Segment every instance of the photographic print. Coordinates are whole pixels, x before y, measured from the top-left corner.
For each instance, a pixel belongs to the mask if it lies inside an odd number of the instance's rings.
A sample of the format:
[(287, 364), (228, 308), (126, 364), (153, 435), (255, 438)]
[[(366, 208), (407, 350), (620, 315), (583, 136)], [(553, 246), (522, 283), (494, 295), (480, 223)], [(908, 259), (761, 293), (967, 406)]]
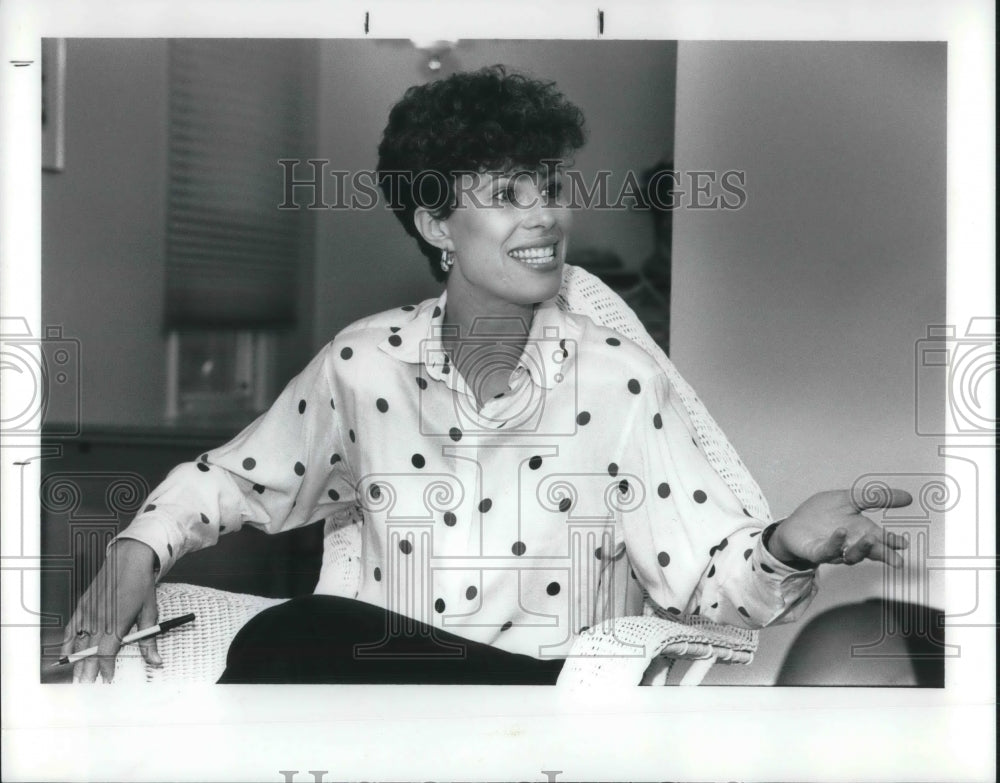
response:
[[(385, 8), (359, 9), (349, 28), (273, 26), (276, 11), (262, 3), (242, 29), (218, 19), (196, 30), (138, 24), (107, 38), (96, 24), (43, 40), (39, 301), (30, 307), (4, 297), (5, 516), (22, 519), (20, 541), (4, 531), (5, 646), (15, 638), (38, 703), (18, 727), (47, 732), (53, 707), (65, 708), (68, 748), (96, 765), (76, 770), (18, 744), (19, 770), (76, 779), (160, 778), (167, 770), (85, 739), (89, 727), (121, 726), (139, 742), (179, 742), (200, 728), (245, 748), (243, 756), (170, 758), (170, 776), (191, 779), (645, 779), (910, 777), (920, 765), (905, 751), (823, 765), (780, 757), (775, 737), (828, 729), (838, 745), (949, 731), (945, 705), (968, 706), (969, 663), (992, 655), (990, 475), (981, 459), (994, 435), (995, 319), (987, 308), (956, 306), (956, 246), (984, 260), (953, 208), (965, 202), (950, 113), (966, 100), (961, 42), (941, 36), (830, 35), (826, 41), (716, 22), (714, 40), (679, 22), (641, 39), (641, 15), (609, 8), (533, 39), (497, 22), (495, 37), (469, 25), (389, 22)], [(587, 737), (626, 743), (629, 737), (691, 736), (689, 754), (671, 741), (638, 760), (569, 751)], [(974, 780), (989, 762), (940, 753), (926, 767)], [(749, 749), (740, 764), (708, 754), (707, 726)], [(373, 725), (401, 738), (397, 755), (377, 752)], [(235, 739), (269, 734), (282, 737), (272, 748)], [(439, 735), (440, 753), (413, 759)]]

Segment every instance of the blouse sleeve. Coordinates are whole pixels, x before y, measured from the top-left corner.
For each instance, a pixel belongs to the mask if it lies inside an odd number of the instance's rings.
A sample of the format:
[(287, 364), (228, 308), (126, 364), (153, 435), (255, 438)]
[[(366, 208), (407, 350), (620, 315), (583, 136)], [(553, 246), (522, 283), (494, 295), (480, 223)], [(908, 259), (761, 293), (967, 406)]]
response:
[(135, 539), (152, 547), (160, 563), (158, 578), (162, 578), (180, 556), (215, 544), (220, 534), (235, 532), (248, 524), (272, 534), (297, 527), (343, 512), (355, 502), (354, 485), (341, 432), (341, 415), (324, 350), (283, 391), (272, 407), (230, 442), (203, 455), (196, 461), (179, 465), (151, 493), (143, 510), (116, 539)]
[(814, 570), (797, 571), (773, 557), (760, 541), (765, 522), (751, 517), (699, 448), (695, 432), (681, 403), (662, 374), (655, 375), (641, 385), (623, 441), (623, 452), (635, 461), (642, 500), (621, 515), (625, 542), (632, 569), (645, 593), (666, 616), (701, 615), (722, 623), (753, 628), (794, 620), (803, 613), (817, 590)]

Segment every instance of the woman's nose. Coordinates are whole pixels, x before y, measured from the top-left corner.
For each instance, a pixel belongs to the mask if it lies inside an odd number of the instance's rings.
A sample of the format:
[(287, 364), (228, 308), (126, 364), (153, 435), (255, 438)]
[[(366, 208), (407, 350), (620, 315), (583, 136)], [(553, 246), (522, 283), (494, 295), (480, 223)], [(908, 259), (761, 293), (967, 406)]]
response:
[(526, 225), (530, 227), (552, 227), (556, 219), (555, 210), (558, 206), (554, 203), (550, 205), (546, 193), (540, 191), (536, 188), (532, 188), (527, 201), (523, 208), (525, 212), (523, 219)]

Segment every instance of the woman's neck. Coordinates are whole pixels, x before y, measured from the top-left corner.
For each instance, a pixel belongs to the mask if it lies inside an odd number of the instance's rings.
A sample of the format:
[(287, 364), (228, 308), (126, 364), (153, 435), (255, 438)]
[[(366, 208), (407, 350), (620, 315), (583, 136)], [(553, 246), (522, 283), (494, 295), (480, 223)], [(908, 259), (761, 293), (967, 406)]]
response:
[[(487, 400), (507, 390), (511, 373), (515, 368), (526, 344), (534, 312), (534, 304), (523, 305), (486, 298), (478, 291), (470, 291), (454, 285), (449, 281), (446, 307), (443, 320), (446, 336), (442, 341), (454, 365), (476, 396), (480, 406)], [(481, 376), (480, 368), (484, 368), (489, 374)]]

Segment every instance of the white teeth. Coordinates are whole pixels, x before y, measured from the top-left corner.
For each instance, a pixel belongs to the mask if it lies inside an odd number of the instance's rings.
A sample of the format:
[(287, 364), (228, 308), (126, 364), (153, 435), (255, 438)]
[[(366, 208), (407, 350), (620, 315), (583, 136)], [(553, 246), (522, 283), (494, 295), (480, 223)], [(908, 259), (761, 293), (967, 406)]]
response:
[(509, 255), (519, 261), (529, 263), (540, 264), (552, 260), (555, 254), (555, 245), (545, 247), (520, 249), (510, 251)]

